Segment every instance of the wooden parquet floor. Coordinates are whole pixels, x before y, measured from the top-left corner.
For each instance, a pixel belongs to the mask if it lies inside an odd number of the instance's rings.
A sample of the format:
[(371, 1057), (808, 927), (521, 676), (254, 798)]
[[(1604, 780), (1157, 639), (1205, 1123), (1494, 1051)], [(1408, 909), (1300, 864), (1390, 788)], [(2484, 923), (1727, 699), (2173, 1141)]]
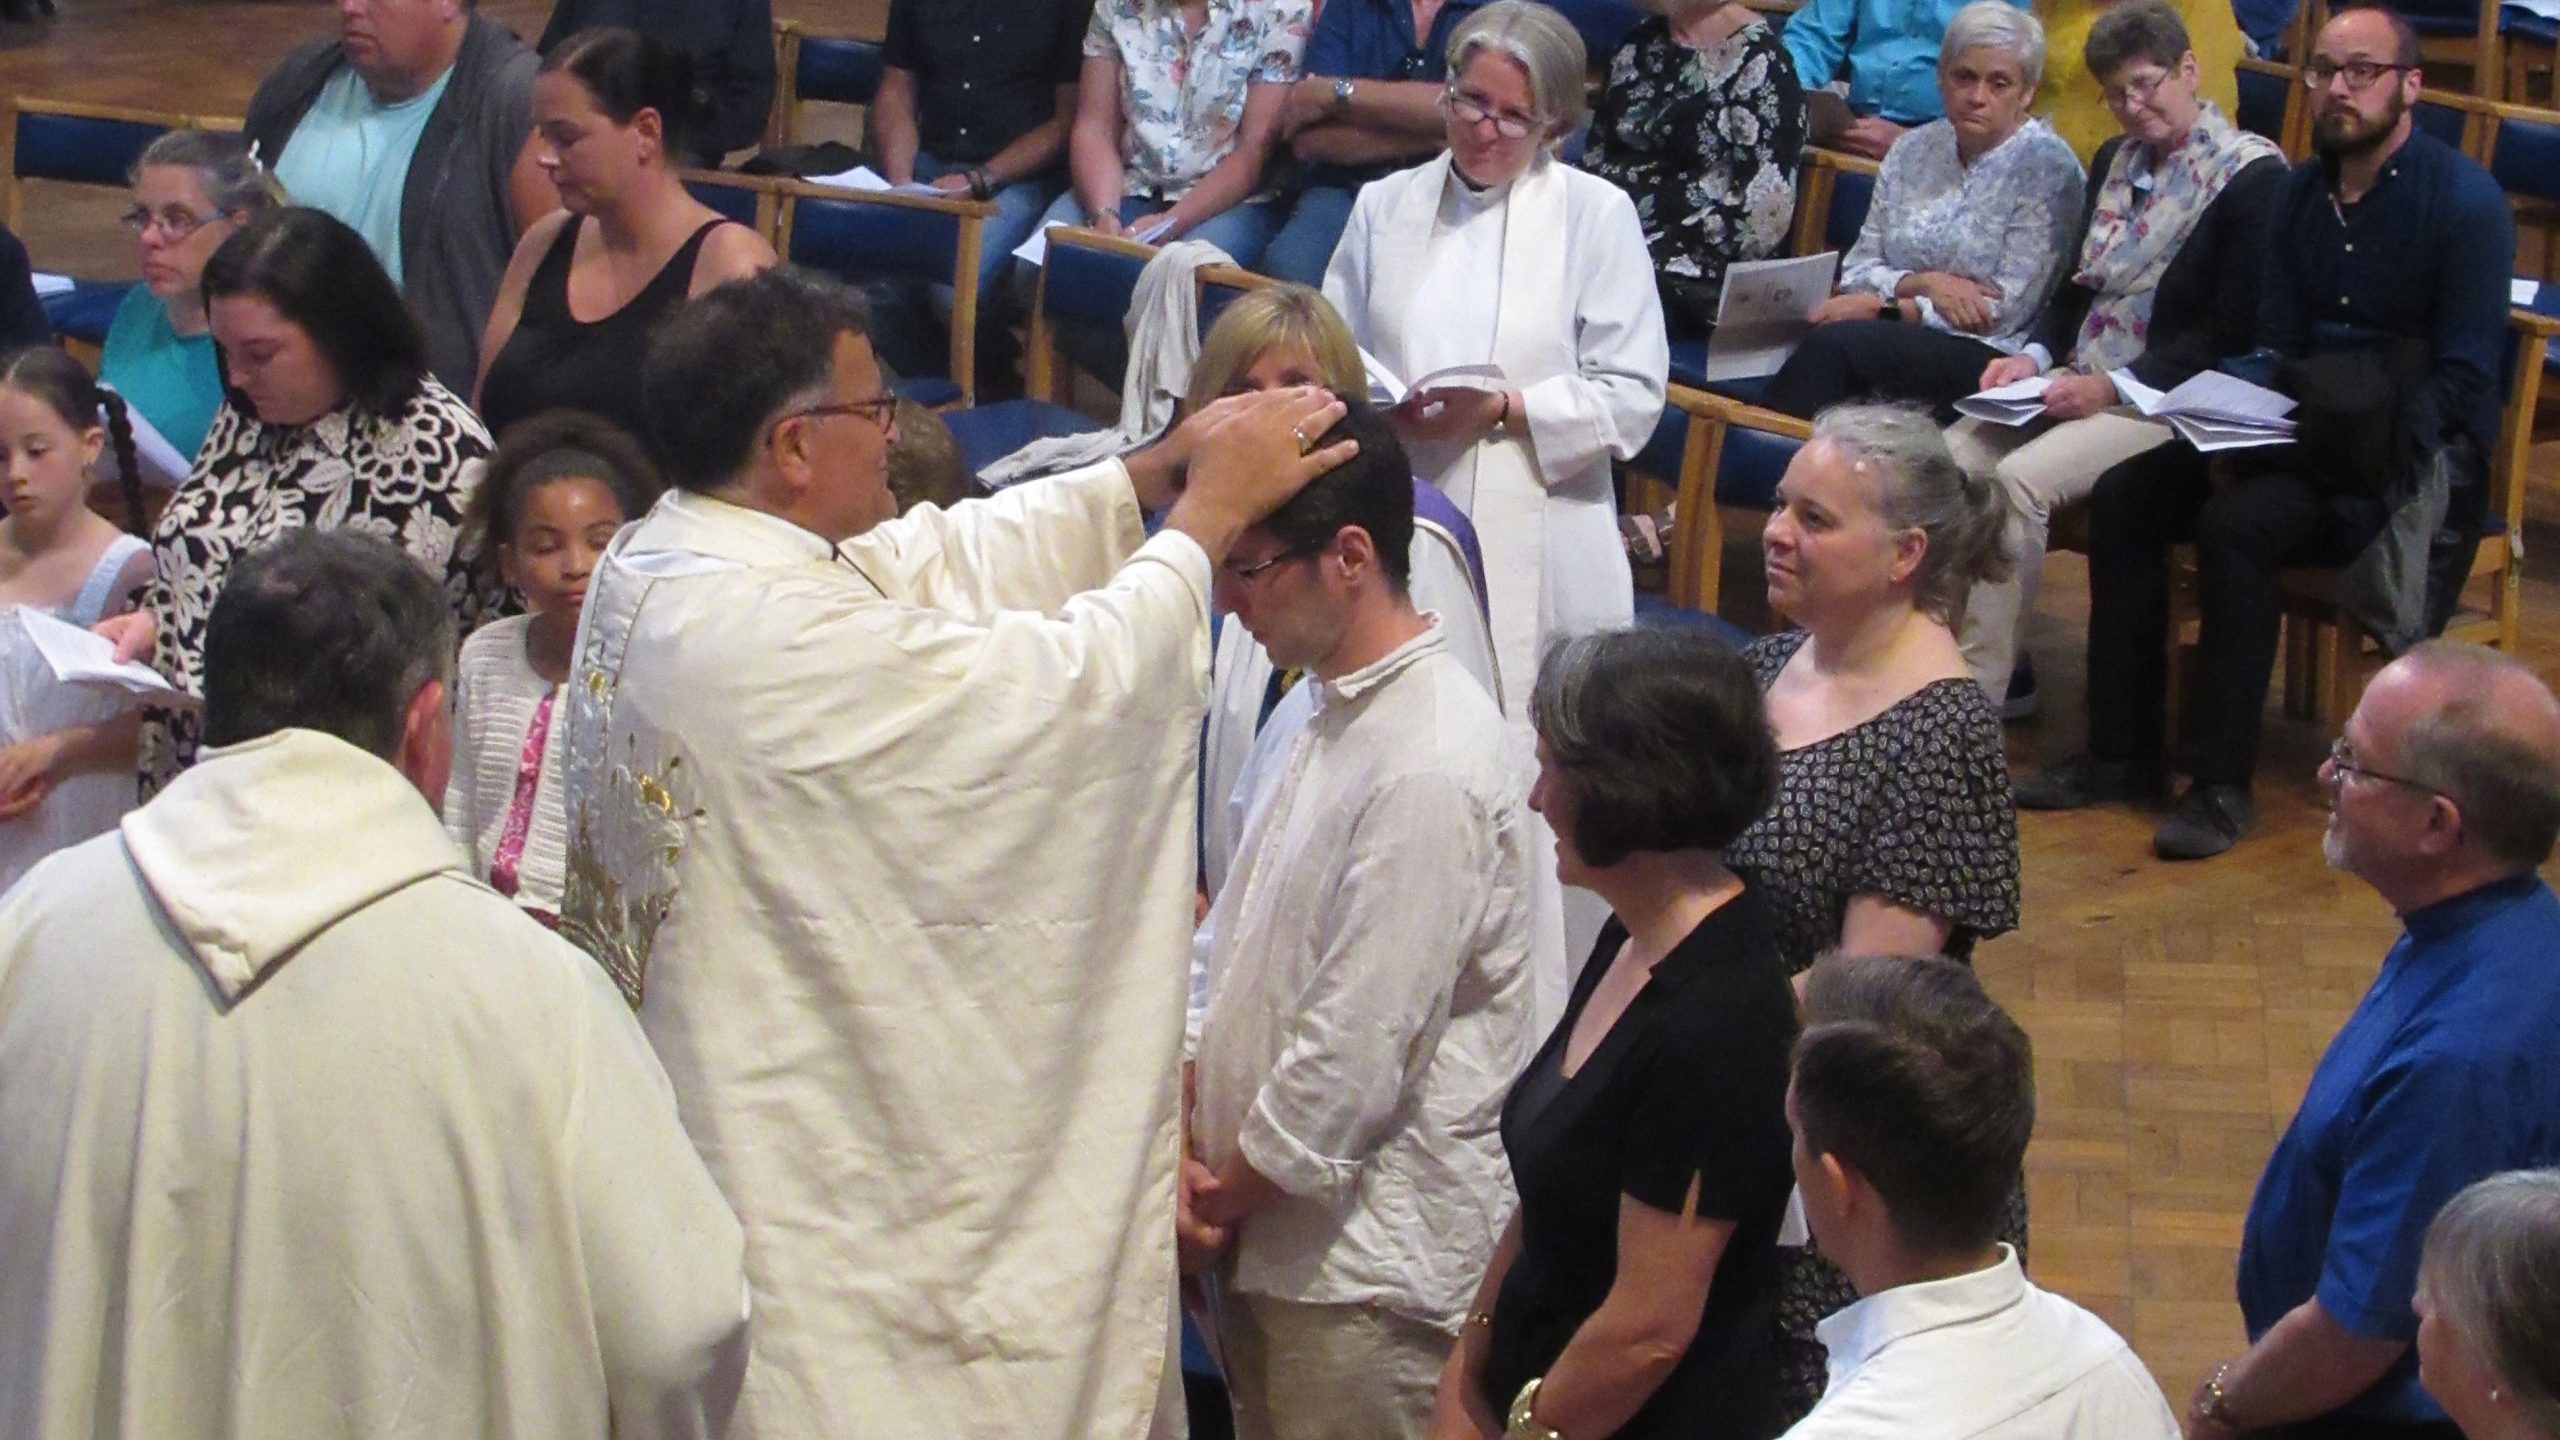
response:
[[(2231, 855), (2200, 865), (2169, 867), (2150, 858), (2151, 817), (2120, 811), (2022, 817), (2027, 899), (2022, 930), (1981, 947), (1977, 964), (1991, 988), (2035, 1038), (2041, 1118), (2029, 1163), (2033, 1274), (2100, 1313), (2129, 1337), (2177, 1403), (2209, 1363), (2239, 1343), (2232, 1270), (2240, 1223), (2262, 1163), (2331, 1034), (2370, 980), (2398, 926), (2368, 889), (2324, 867), (2318, 848), (2324, 801), (2313, 775), (2329, 734), (2271, 716), (2259, 789), (2261, 828)], [(295, 41), (331, 29), (331, 7), (308, 0), (59, 0), (66, 14), (45, 26), (0, 24), (0, 91), (203, 113), (237, 114), (263, 71)], [(2085, 569), (2076, 555), (2055, 555), (2027, 639), (2042, 669), (2046, 714), (2010, 730), (2012, 762), (2026, 767), (2066, 756), (2077, 746)], [(26, 237), (41, 266), (100, 276), (131, 275), (130, 245), (111, 227), (117, 204), (68, 203), (32, 189)], [(2536, 525), (2528, 548), (2526, 654), (2549, 675), (2560, 652), (2560, 535)], [(886, 0), (781, 0), (776, 11), (818, 27), (875, 34)], [(483, 0), (482, 9), (527, 34), (539, 30), (547, 0)], [(1726, 567), (1737, 609), (1749, 610), (1757, 558), (1740, 535)], [(2546, 449), (2535, 468), (2547, 494), (2555, 456)]]

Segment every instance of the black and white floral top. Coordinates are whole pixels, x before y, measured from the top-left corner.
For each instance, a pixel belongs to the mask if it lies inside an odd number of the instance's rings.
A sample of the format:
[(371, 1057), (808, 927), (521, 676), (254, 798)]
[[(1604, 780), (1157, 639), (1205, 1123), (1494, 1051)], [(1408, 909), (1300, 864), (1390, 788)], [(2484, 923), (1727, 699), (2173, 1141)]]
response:
[[(1953, 678), (1926, 685), (1874, 717), (1833, 736), (1781, 753), (1777, 792), (1768, 810), (1725, 849), (1724, 859), (1754, 882), (1773, 911), (1779, 951), (1791, 974), (1803, 971), (1839, 940), (1850, 900), (1868, 892), (1953, 924), (1948, 953), (1967, 957), (1975, 940), (2015, 929), (2020, 910), (2020, 860), (2016, 824), (1999, 720), (1970, 678)], [(1797, 630), (1762, 638), (1744, 651), (1764, 693), (1807, 637)]]
[(1729, 263), (1778, 255), (1784, 247), (1795, 206), (1795, 174), (1806, 137), (1806, 105), (1792, 66), (1771, 27), (1756, 18), (1710, 49), (1693, 50), (1672, 39), (1667, 19), (1657, 16), (1642, 21), (1615, 55), (1595, 111), (1582, 166), (1620, 186), (1634, 200), (1655, 268), (1690, 308), (1714, 301)]
[[(234, 559), (297, 527), (359, 529), (394, 543), (443, 580), (464, 630), (495, 614), (504, 597), (456, 547), (463, 511), (493, 447), (486, 428), (463, 401), (431, 377), (400, 412), (387, 418), (347, 405), (299, 428), (264, 424), (229, 400), (220, 409), (187, 477), (161, 515), (152, 536), (158, 573), (141, 598), (159, 622), (156, 665), (179, 688), (201, 696), (203, 648), (208, 617)], [(194, 760), (200, 729), (195, 715), (155, 711), (145, 729), (141, 766), (145, 788), (161, 785)]]

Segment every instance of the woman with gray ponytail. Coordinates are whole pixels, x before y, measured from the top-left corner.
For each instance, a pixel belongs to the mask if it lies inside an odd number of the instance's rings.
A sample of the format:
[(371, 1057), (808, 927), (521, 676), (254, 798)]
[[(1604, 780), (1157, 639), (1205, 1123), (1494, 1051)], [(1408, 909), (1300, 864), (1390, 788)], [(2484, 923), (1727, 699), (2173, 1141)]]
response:
[[(129, 291), (113, 319), (101, 357), (100, 378), (185, 459), (193, 458), (223, 400), (222, 381), (200, 285), (204, 265), (219, 245), (252, 217), (285, 204), (283, 192), (253, 148), (237, 134), (184, 130), (165, 133), (144, 150), (130, 176), (133, 204), (122, 221), (136, 239), (142, 283)], [(119, 454), (119, 464), (130, 474), (130, 456)]]
[[(1781, 763), (1775, 801), (1724, 853), (1772, 908), (1780, 956), (1798, 977), (1827, 949), (1858, 955), (1969, 954), (1976, 940), (2015, 928), (2019, 903), (2019, 856), (1999, 719), (1967, 668), (1952, 628), (1974, 583), (2006, 574), (2005, 501), (1991, 476), (1968, 474), (1952, 460), (1938, 426), (1918, 408), (1853, 404), (1824, 411), (1784, 476), (1763, 539), (1770, 607), (1798, 628), (1760, 639), (1746, 651), (1764, 693)], [(1842, 1274), (1808, 1250), (1788, 1250), (1780, 1298), (1780, 1379), (1789, 1424), (1809, 1410), (1825, 1384), (1824, 1352), (1812, 1329), (1821, 1318), (1857, 1298)], [(2018, 1189), (2000, 1237), (2025, 1251), (2023, 1186)]]
[(2415, 1301), (2420, 1381), (2468, 1440), (2560, 1440), (2560, 1170), (2540, 1169), (2496, 1174), (2470, 1185), (2445, 1206), (2431, 1226), (2422, 1252)]

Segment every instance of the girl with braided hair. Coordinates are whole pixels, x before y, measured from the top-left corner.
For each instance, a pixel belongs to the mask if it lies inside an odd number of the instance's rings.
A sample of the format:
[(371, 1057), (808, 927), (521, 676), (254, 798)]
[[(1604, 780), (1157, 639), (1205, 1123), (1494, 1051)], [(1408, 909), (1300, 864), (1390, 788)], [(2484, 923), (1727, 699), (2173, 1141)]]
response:
[[(76, 360), (48, 344), (0, 358), (0, 545), (0, 892), (49, 852), (105, 831), (134, 803), (138, 721), (127, 698), (58, 682), (29, 635), (23, 614), (34, 610), (83, 628), (133, 607), (135, 594), (154, 572), (151, 549), (131, 532), (143, 524), (129, 422), (120, 398), (102, 390)], [(125, 531), (89, 507), (89, 472), (111, 442), (124, 483)]]

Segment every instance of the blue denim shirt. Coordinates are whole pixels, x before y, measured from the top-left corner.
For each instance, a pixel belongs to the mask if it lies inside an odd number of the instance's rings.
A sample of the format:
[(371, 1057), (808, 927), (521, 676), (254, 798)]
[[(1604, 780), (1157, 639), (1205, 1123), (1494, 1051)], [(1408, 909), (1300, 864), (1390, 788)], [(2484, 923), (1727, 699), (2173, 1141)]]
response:
[[(1455, 28), (1487, 0), (1445, 0), (1435, 17), (1427, 43), (1416, 39), (1410, 0), (1329, 0), (1320, 14), (1306, 50), (1303, 73), (1311, 78), (1445, 82), (1447, 50)], [(1362, 167), (1308, 164), (1302, 172), (1301, 185), (1353, 188), (1408, 166), (1401, 162)]]
[[(1824, 88), (1845, 69), (1849, 81), (1848, 104), (1853, 111), (1910, 127), (1943, 117), (1943, 104), (1936, 86), (1935, 72), (1944, 31), (1965, 0), (1807, 0), (1787, 22), (1782, 38), (1805, 90)], [(2010, 0), (2024, 10), (2032, 5)]]
[[(2315, 1296), (2330, 1319), (2359, 1336), (2413, 1343), (2417, 1325), (2411, 1303), (2422, 1240), (2437, 1211), (2462, 1187), (2496, 1172), (2560, 1163), (2560, 902), (2535, 874), (2525, 872), (2407, 914), (2404, 935), (2316, 1068), (2299, 1110), (2270, 1158), (2246, 1220), (2238, 1268), (2238, 1298), (2253, 1342), (2294, 1307)], [(2393, 1420), (2438, 1420), (2444, 1414), (2418, 1384), (2414, 1347), (2343, 1413)]]

